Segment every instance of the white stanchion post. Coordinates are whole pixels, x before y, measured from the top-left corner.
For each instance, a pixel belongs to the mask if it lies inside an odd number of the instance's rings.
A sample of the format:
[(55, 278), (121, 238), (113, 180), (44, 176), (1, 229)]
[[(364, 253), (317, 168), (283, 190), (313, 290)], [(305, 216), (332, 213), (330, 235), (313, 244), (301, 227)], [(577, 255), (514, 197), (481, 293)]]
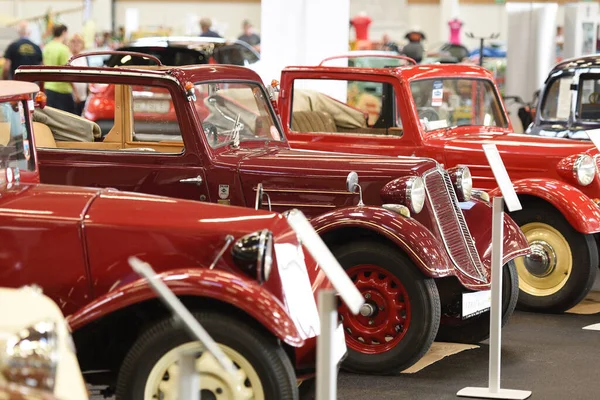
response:
[(460, 390), (456, 396), (487, 399), (508, 399), (523, 400), (529, 398), (533, 392), (522, 390), (502, 389), (500, 384), (501, 378), (501, 347), (502, 289), (504, 209), (504, 198), (509, 211), (516, 211), (522, 208), (499, 153), (495, 145), (483, 145), (486, 156), (491, 167), (495, 178), (504, 197), (493, 197), (491, 273), (491, 294), (492, 298), (490, 312), (490, 336), (488, 382), (488, 387), (467, 387)]
[(321, 290), (318, 295), (318, 304), (320, 320), (321, 332), (320, 336), (317, 341), (317, 362), (316, 375), (318, 378), (316, 381), (316, 400), (328, 400), (337, 399), (337, 367), (334, 354), (335, 345), (334, 340), (335, 338), (334, 333), (338, 323), (337, 304), (336, 294), (335, 290), (329, 289), (327, 290)]
[(200, 392), (200, 375), (196, 368), (196, 364), (197, 356), (196, 352), (187, 351), (181, 353), (179, 359), (179, 394), (178, 398), (183, 400), (188, 399), (197, 399)]

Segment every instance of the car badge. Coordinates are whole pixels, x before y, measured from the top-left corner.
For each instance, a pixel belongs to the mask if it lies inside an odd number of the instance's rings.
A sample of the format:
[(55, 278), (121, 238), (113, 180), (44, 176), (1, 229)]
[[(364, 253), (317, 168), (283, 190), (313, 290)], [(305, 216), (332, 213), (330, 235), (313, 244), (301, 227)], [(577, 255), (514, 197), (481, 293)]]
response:
[(227, 199), (229, 196), (229, 185), (219, 185), (219, 198), (225, 200), (223, 199)]
[(229, 199), (224, 199), (226, 200), (220, 199), (216, 201), (218, 202), (216, 203), (223, 205), (230, 205), (231, 203)]

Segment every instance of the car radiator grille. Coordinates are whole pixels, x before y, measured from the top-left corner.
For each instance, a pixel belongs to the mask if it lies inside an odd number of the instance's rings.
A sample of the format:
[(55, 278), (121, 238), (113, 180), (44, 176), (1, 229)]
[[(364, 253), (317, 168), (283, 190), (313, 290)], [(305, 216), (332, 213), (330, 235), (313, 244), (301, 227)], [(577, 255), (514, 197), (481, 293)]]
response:
[(488, 278), (461, 210), (449, 174), (441, 168), (435, 168), (425, 173), (424, 177), (426, 190), (430, 206), (434, 213), (438, 227), (447, 251), (455, 267), (473, 279), (486, 282)]

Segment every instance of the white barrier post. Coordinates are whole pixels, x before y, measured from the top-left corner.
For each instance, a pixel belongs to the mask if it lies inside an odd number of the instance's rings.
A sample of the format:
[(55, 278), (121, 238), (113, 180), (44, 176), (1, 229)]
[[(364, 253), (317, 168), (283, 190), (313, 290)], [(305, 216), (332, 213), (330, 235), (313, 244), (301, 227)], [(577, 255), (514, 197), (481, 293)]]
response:
[(338, 327), (337, 300), (336, 292), (340, 294), (342, 300), (353, 314), (357, 315), (365, 301), (360, 292), (349, 277), (301, 211), (294, 209), (287, 213), (288, 222), (297, 234), (304, 246), (319, 265), (333, 285), (334, 289), (321, 290), (318, 294), (318, 305), (321, 329), (317, 342), (316, 393), (316, 400), (337, 400), (337, 362), (346, 352), (344, 337), (344, 331)]
[(507, 208), (511, 211), (516, 211), (522, 208), (496, 146), (492, 144), (482, 146), (499, 187), (504, 197), (494, 197), (493, 202), (492, 235), (492, 277), (491, 293), (492, 299), (490, 313), (490, 333), (489, 364), (488, 387), (467, 387), (460, 390), (456, 396), (489, 399), (507, 399), (524, 400), (531, 396), (532, 392), (523, 390), (502, 389), (500, 385), (501, 371), (501, 341), (502, 299), (502, 276), (504, 209), (505, 198)]

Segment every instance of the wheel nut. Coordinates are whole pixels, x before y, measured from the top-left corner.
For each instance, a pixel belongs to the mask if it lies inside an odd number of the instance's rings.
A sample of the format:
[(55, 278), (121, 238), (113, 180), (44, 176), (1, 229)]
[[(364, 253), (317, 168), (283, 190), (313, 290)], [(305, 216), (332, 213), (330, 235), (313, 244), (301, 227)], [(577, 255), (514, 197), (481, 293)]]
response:
[(374, 320), (369, 320), (368, 324), (369, 322), (369, 325), (373, 325), (374, 324)]
[(380, 311), (383, 311), (384, 310), (384, 306), (382, 305), (380, 305), (379, 308)]
[(366, 295), (365, 293), (365, 298), (368, 299), (372, 298), (371, 297), (371, 296), (368, 292)]

